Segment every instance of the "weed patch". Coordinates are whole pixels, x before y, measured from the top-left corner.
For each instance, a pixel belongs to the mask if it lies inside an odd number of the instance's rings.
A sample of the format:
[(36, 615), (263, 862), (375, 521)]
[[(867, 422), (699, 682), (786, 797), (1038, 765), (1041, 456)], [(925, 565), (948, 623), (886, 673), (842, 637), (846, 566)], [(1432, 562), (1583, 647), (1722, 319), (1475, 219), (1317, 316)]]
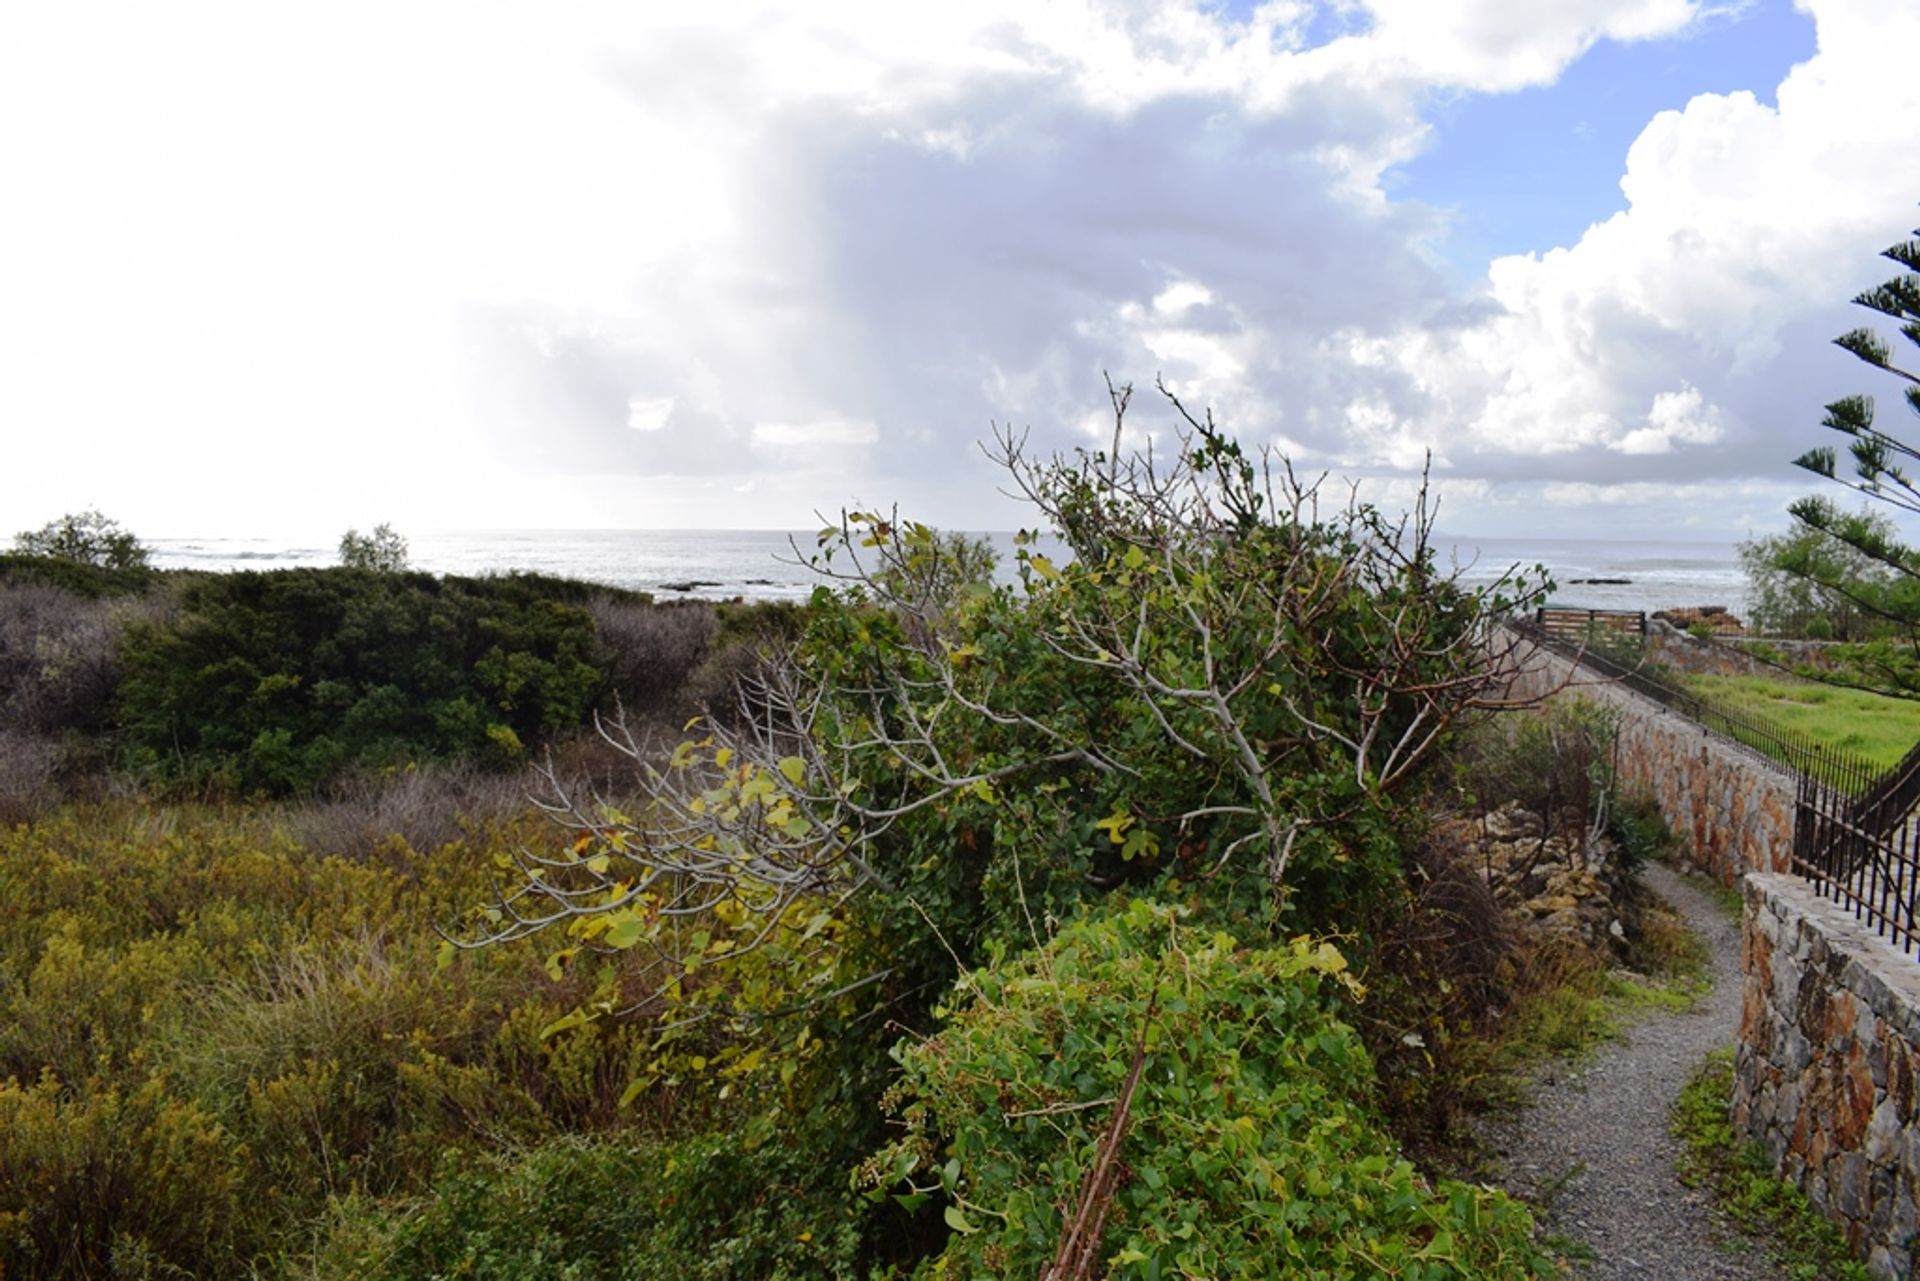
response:
[(1711, 1054), (1683, 1090), (1672, 1114), (1672, 1132), (1683, 1144), (1680, 1174), (1686, 1184), (1710, 1189), (1723, 1210), (1744, 1230), (1765, 1241), (1794, 1281), (1868, 1281), (1867, 1268), (1852, 1257), (1837, 1229), (1814, 1209), (1800, 1190), (1777, 1176), (1759, 1145), (1739, 1139), (1729, 1118), (1734, 1068), (1731, 1049)]

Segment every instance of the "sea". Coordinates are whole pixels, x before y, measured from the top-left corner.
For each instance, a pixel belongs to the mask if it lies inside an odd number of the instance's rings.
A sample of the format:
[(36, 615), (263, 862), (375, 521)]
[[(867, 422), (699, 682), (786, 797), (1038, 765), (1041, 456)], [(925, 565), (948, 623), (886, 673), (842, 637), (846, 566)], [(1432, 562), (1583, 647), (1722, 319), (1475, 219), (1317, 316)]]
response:
[[(801, 600), (825, 579), (809, 561), (818, 555), (817, 531), (608, 530), (590, 531), (483, 530), (409, 537), (412, 567), (437, 573), (467, 575), (535, 571), (653, 592), (659, 598)], [(1637, 610), (1720, 604), (1740, 613), (1746, 586), (1733, 543), (1683, 541), (1478, 538), (1453, 535), (1436, 540), (1442, 560), (1458, 567), (1468, 584), (1485, 584), (1516, 568), (1530, 572), (1539, 565), (1554, 582), (1551, 603), (1568, 607)], [(337, 564), (337, 545), (299, 539), (184, 537), (149, 540), (156, 566), (231, 571)], [(1012, 579), (1012, 533), (984, 534), (1000, 550), (1001, 576)], [(1059, 548), (1044, 538), (1036, 547), (1059, 558)]]

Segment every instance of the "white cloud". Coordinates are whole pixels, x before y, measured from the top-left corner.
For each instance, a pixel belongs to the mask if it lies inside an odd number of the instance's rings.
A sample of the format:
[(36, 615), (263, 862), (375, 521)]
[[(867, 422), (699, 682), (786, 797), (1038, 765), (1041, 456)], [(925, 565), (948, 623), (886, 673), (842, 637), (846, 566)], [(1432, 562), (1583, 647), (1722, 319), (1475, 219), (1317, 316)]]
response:
[(851, 496), (928, 500), (931, 518), (977, 526), (993, 482), (971, 447), (992, 420), (1033, 427), (1041, 446), (1105, 437), (1101, 373), (1168, 383), (1248, 434), (1355, 472), (1410, 470), (1432, 449), (1461, 494), (1490, 505), (1513, 482), (1644, 480), (1652, 467), (1724, 468), (1775, 448), (1757, 415), (1780, 410), (1812, 299), (1841, 299), (1875, 270), (1864, 254), (1912, 211), (1898, 161), (1915, 153), (1914, 10), (1855, 0), (1812, 0), (1822, 51), (1766, 104), (1748, 94), (1704, 96), (1649, 123), (1625, 165), (1629, 209), (1561, 251), (1497, 262), (1479, 298), (1461, 300), (1430, 262), (1442, 218), (1392, 192), (1382, 174), (1428, 144), (1431, 98), (1547, 84), (1595, 41), (1664, 38), (1699, 20), (1698, 0), (1378, 0), (1343, 7), (1360, 31), (1312, 47), (1313, 4), (1279, 0), (1236, 22), (1193, 0), (993, 0), (933, 7), (864, 0), (696, 5), (340, 3), (312, 22), (270, 6), (190, 2), (159, 9), (126, 5), (27, 7), (0, 41), (0, 116), (49, 124), (0, 132), (0, 166), (20, 196), (0, 203), (0, 421), (10, 424), (0, 503), (23, 526), (93, 501), (156, 533), (188, 520), (268, 526), (301, 504), (323, 517), (371, 471), (404, 525), (408, 503), (452, 524), (607, 521), (794, 524)]
[(642, 432), (657, 432), (665, 427), (675, 407), (675, 400), (671, 397), (647, 398), (634, 397), (629, 399), (627, 404), (628, 412), (627, 424), (630, 429)]
[(1719, 409), (1705, 403), (1698, 389), (1688, 386), (1676, 391), (1662, 392), (1655, 396), (1647, 417), (1647, 425), (1628, 433), (1614, 446), (1625, 454), (1665, 454), (1671, 452), (1676, 444), (1707, 444), (1718, 440), (1722, 434)]
[(1704, 446), (1759, 447), (1785, 464), (1828, 395), (1791, 378), (1819, 354), (1804, 331), (1831, 333), (1849, 323), (1840, 304), (1858, 288), (1886, 274), (1870, 253), (1911, 226), (1920, 180), (1893, 159), (1920, 152), (1920, 82), (1900, 71), (1904, 51), (1920, 45), (1920, 7), (1890, 7), (1865, 0), (1810, 0), (1819, 35), (1819, 54), (1790, 73), (1771, 106), (1747, 92), (1702, 95), (1653, 119), (1632, 146), (1621, 183), (1629, 208), (1592, 227), (1571, 247), (1494, 262), (1486, 288), (1491, 311), (1476, 323), (1445, 330), (1426, 325), (1372, 339), (1372, 356), (1404, 375), (1419, 394), (1427, 430), (1461, 440), (1489, 466), (1494, 458), (1578, 456), (1596, 448), (1628, 456), (1697, 454), (1693, 468), (1746, 469), (1765, 464)]
[(1358, 42), (1358, 59), (1382, 69), (1398, 67), (1404, 75), (1425, 83), (1483, 90), (1509, 90), (1550, 83), (1566, 65), (1601, 39), (1639, 40), (1676, 34), (1695, 20), (1701, 7), (1693, 0), (1559, 0), (1551, 5), (1514, 3), (1510, 0), (1463, 0), (1442, 4), (1432, 0), (1368, 0), (1376, 27)]
[(879, 428), (870, 421), (827, 419), (803, 423), (762, 423), (754, 426), (750, 435), (755, 445), (774, 449), (804, 451), (856, 447), (872, 445), (879, 439)]

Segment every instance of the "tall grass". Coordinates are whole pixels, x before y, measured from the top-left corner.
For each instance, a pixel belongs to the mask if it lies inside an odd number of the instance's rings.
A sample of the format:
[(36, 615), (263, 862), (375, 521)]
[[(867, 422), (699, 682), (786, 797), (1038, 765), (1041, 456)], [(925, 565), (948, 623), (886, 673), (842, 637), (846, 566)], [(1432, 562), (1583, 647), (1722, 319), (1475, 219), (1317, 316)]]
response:
[(435, 930), (489, 895), (492, 864), (516, 846), (558, 842), (559, 834), (535, 818), (473, 821), (457, 839), (424, 850), (392, 838), (380, 858), (343, 857), (304, 844), (284, 813), (114, 805), (70, 806), (0, 834), (0, 1275), (12, 1278), (120, 1275), (136, 1261), (152, 1275), (226, 1276), (276, 1270), (333, 1198), (401, 1194), (424, 1186), (446, 1151), (533, 1143), (562, 1133), (617, 1134), (661, 1115), (618, 1108), (651, 1043), (647, 1028), (612, 1020), (545, 1037), (544, 1029), (599, 990), (595, 967), (549, 970), (537, 941), (491, 949), (440, 967)]
[(1855, 753), (1881, 769), (1890, 768), (1920, 741), (1920, 702), (1814, 682), (1774, 677), (1688, 675), (1685, 684), (1701, 696), (1732, 704), (1739, 713), (1811, 738), (1834, 749)]

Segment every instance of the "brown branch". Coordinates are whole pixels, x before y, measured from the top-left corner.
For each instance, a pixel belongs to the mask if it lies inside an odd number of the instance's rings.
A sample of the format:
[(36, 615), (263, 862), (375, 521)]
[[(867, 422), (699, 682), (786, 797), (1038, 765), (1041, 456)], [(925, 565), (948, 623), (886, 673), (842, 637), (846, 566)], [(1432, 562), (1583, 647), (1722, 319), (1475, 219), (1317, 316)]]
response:
[(1157, 990), (1142, 1018), (1131, 1065), (1108, 1128), (1096, 1151), (1094, 1162), (1082, 1186), (1075, 1213), (1060, 1242), (1053, 1260), (1040, 1274), (1040, 1281), (1090, 1281), (1094, 1276), (1119, 1170), (1118, 1156), (1131, 1121), (1131, 1106), (1146, 1058), (1146, 1031), (1157, 1009)]

